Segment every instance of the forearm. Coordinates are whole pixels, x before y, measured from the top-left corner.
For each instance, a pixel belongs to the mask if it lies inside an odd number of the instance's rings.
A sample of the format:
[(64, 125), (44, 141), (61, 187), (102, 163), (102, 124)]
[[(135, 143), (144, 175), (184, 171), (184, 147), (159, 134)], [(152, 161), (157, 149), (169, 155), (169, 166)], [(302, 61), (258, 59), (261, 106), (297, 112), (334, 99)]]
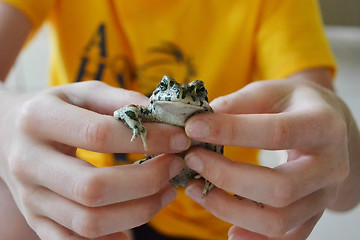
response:
[(311, 69), (299, 72), (292, 75), (288, 77), (289, 81), (298, 82), (309, 81), (317, 84), (323, 87), (332, 91), (334, 90), (332, 76), (332, 74), (329, 68), (314, 68), (316, 69)]
[(0, 213), (1, 211), (0, 218), (0, 230), (1, 236), (5, 239), (39, 239), (26, 222), (24, 218), (18, 209), (13, 199), (9, 190), (4, 182), (0, 178)]
[(4, 81), (24, 43), (32, 28), (32, 26), (30, 22), (21, 12), (7, 4), (0, 2), (0, 81)]

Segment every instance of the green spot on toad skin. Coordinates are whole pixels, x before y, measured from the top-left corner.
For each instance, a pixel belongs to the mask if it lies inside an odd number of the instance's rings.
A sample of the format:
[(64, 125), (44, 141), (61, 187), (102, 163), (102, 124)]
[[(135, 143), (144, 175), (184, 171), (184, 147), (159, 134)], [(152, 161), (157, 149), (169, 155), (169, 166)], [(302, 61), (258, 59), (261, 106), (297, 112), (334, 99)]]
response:
[(133, 120), (137, 120), (136, 115), (133, 111), (127, 110), (129, 111), (125, 111), (125, 113), (129, 118)]

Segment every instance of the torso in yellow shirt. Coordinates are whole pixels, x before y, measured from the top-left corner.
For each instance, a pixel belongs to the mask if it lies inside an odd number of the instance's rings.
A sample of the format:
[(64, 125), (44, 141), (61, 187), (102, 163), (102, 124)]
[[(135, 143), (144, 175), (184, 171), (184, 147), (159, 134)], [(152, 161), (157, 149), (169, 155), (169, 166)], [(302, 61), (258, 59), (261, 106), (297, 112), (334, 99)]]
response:
[[(315, 67), (333, 67), (334, 63), (321, 27), (321, 23), (317, 10), (316, 1), (311, 0), (297, 1), (275, 0), (231, 0), (227, 1), (207, 0), (176, 0), (172, 1), (158, 0), (149, 1), (143, 0), (124, 1), (52, 0), (43, 1), (31, 0), (3, 0), (13, 5), (26, 14), (37, 29), (46, 18), (50, 21), (52, 28), (52, 51), (51, 86), (96, 79), (111, 85), (136, 90), (148, 95), (152, 92), (163, 75), (170, 75), (180, 82), (186, 83), (196, 79), (203, 80), (208, 90), (210, 100), (235, 91), (255, 80), (281, 78), (298, 71)], [(152, 227), (162, 233), (170, 236), (187, 237), (198, 239), (226, 239), (229, 224), (217, 219), (187, 197), (180, 188), (177, 199), (157, 215), (150, 223)], [(108, 166), (126, 162), (135, 156), (92, 153), (79, 150), (78, 155), (97, 166)], [(225, 155), (235, 161), (256, 163), (257, 150), (226, 146)]]

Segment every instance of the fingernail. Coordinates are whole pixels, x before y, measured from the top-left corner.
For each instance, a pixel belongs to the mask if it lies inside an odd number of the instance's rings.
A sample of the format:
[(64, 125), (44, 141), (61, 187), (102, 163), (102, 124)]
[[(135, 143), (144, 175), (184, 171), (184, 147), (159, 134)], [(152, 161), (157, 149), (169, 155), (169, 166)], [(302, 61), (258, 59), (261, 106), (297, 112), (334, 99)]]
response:
[(172, 160), (169, 167), (169, 172), (170, 178), (172, 178), (179, 174), (181, 171), (185, 166), (184, 159), (183, 159), (179, 157), (174, 156), (174, 160), (173, 158)]
[(231, 239), (229, 238), (234, 236), (234, 232), (236, 228), (234, 225), (233, 226), (232, 225), (228, 231), (228, 235), (229, 239)]
[(228, 240), (235, 240), (236, 239), (235, 236), (234, 232), (235, 228), (233, 225), (229, 230), (228, 233)]
[(238, 235), (234, 234), (230, 234), (228, 237), (228, 240), (243, 240), (244, 238)]
[(195, 152), (191, 152), (187, 154), (184, 159), (187, 166), (193, 170), (199, 173), (202, 173), (204, 166), (202, 160), (198, 155), (199, 154), (193, 153)]
[(189, 148), (191, 141), (188, 137), (183, 134), (177, 134), (173, 136), (172, 137), (170, 141), (170, 147), (174, 150), (179, 151), (183, 151)]
[(177, 192), (175, 188), (173, 187), (171, 187), (168, 189), (162, 194), (161, 199), (161, 203), (163, 207), (167, 205), (173, 201), (176, 197), (177, 196)]
[(197, 139), (201, 139), (207, 137), (210, 133), (210, 127), (208, 122), (201, 120), (195, 120), (191, 121), (191, 120), (186, 124), (185, 129), (186, 132), (189, 137)]
[(203, 200), (202, 190), (198, 187), (198, 184), (194, 183), (189, 185), (185, 188), (185, 194), (193, 200), (198, 203), (199, 203), (200, 205)]

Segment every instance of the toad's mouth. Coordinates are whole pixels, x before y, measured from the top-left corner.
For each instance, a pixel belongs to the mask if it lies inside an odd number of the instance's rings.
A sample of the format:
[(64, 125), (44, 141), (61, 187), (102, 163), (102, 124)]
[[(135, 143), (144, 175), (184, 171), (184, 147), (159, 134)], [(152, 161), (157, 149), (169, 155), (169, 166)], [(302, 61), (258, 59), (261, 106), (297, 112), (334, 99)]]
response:
[(161, 122), (169, 123), (170, 124), (180, 126), (184, 126), (186, 121), (188, 118), (196, 113), (203, 112), (205, 112), (205, 108), (198, 105), (194, 105), (181, 102), (179, 102), (157, 101), (154, 105), (153, 111), (155, 116), (161, 116)]
[(180, 109), (183, 108), (189, 108), (204, 109), (203, 102), (190, 102), (170, 101), (162, 100), (160, 101), (156, 101), (154, 104), (154, 106), (160, 106), (166, 108)]

